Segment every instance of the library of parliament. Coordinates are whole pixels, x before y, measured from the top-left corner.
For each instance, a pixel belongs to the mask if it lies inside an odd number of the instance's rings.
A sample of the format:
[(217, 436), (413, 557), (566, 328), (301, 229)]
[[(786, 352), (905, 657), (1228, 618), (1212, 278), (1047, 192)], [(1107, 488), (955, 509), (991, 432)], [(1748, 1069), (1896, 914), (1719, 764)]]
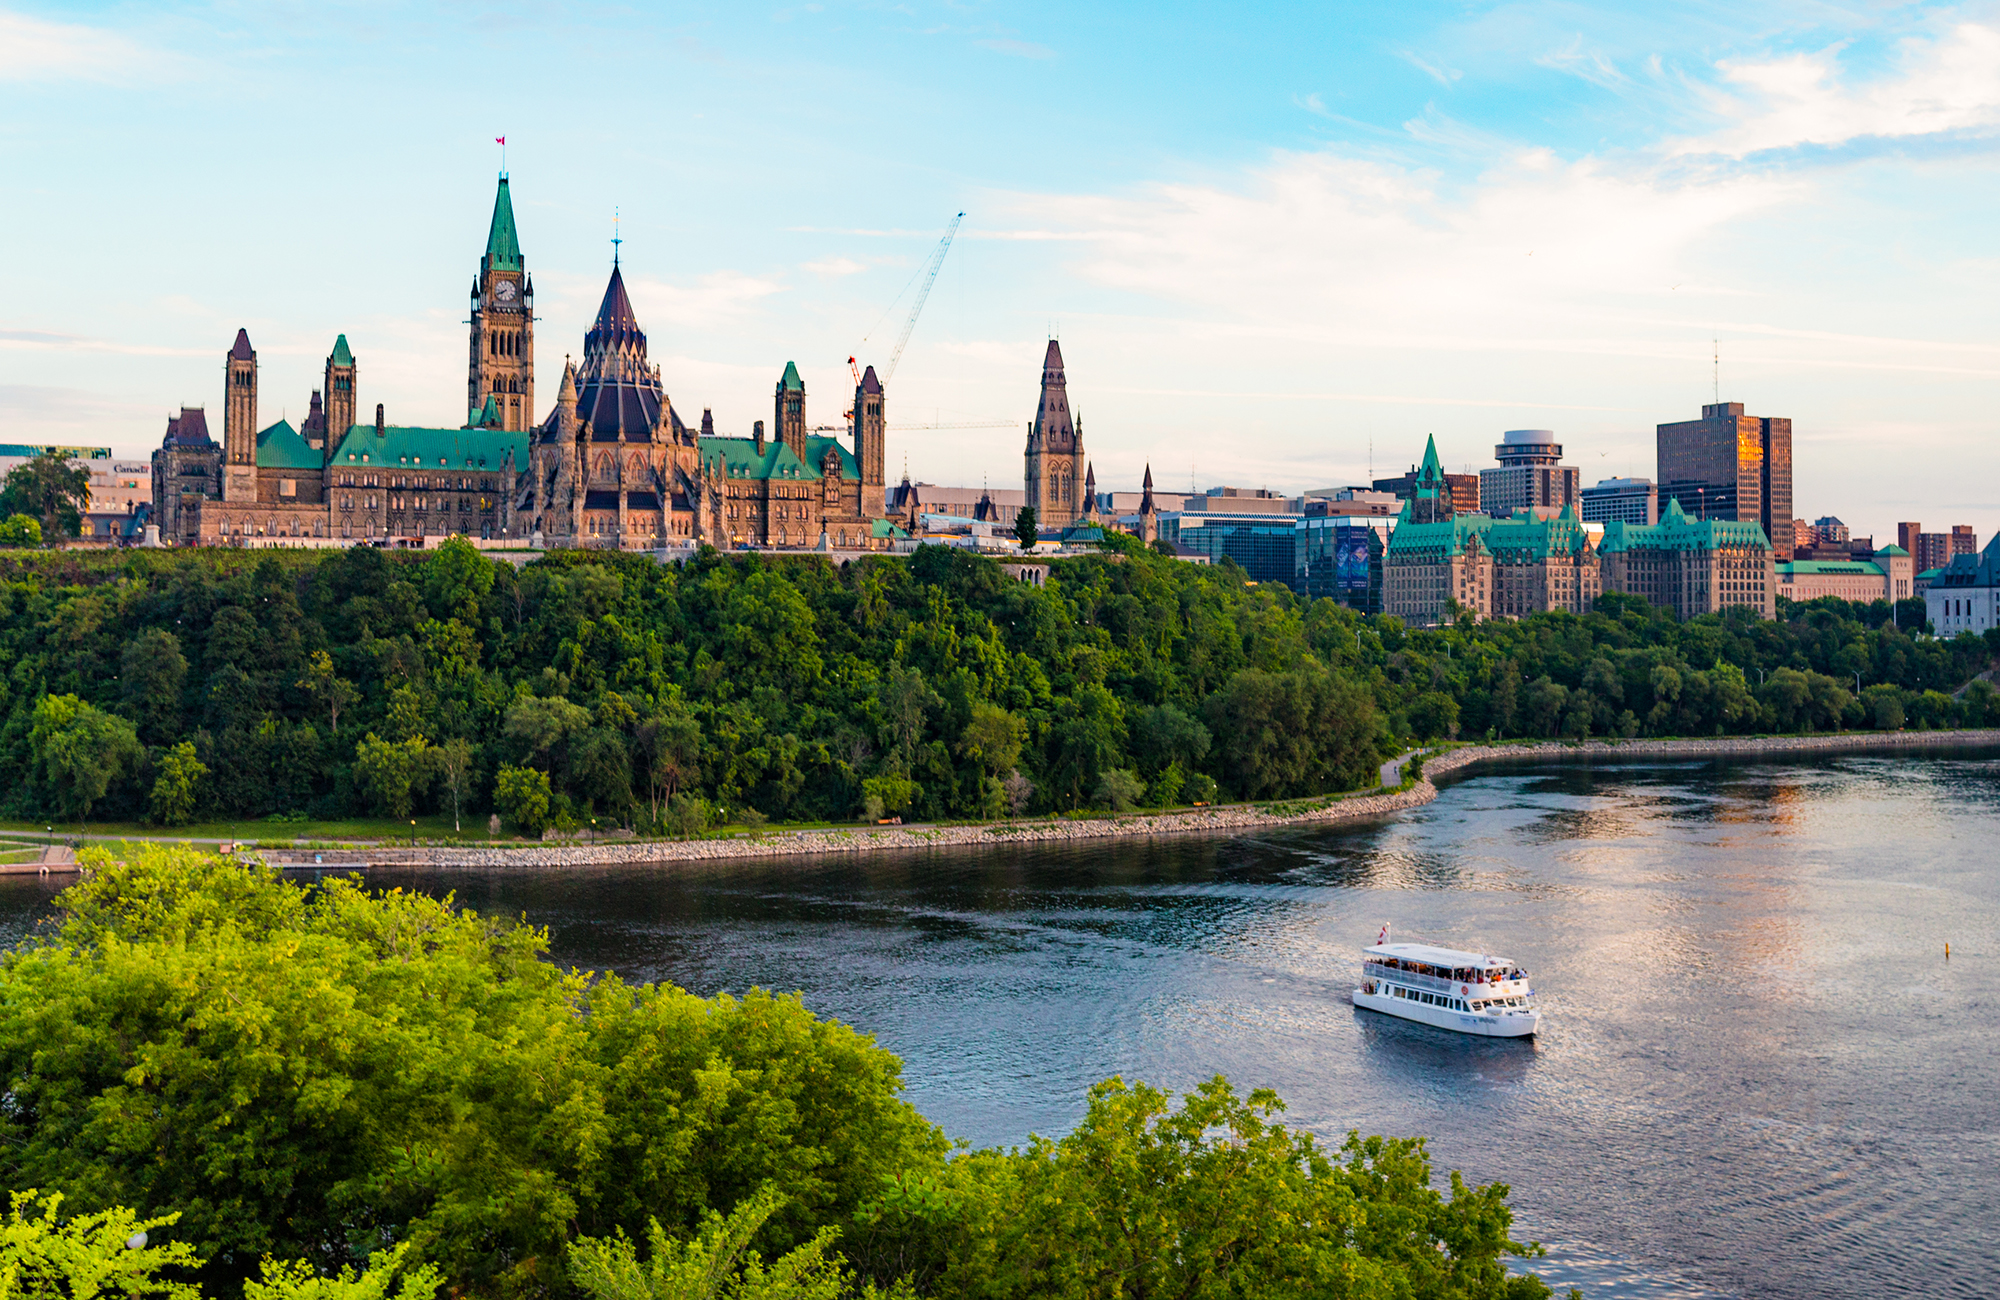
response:
[(885, 517), (884, 392), (872, 366), (859, 376), (852, 405), (851, 443), (809, 432), (800, 373), (789, 362), (775, 386), (771, 426), (757, 420), (752, 437), (717, 437), (708, 411), (690, 428), (669, 400), (616, 263), (578, 366), (566, 362), (551, 412), (535, 422), (534, 290), (518, 237), (507, 178), (502, 176), (471, 296), (465, 422), (452, 428), (389, 423), (380, 402), (369, 415), (360, 398), (360, 365), (344, 333), (336, 339), (301, 424), (258, 425), (258, 354), (242, 329), (226, 354), (221, 443), (211, 437), (205, 408), (184, 407), (153, 456), (154, 516), (164, 542), (177, 545), (415, 545), (450, 534), (551, 546), (650, 550), (678, 542), (851, 550), (886, 549), (899, 530)]

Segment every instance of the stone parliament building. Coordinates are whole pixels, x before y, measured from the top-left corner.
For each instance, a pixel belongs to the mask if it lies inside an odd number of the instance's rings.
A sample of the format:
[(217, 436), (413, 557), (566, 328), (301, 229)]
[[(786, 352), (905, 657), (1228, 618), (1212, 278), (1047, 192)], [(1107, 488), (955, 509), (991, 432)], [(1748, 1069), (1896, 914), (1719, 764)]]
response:
[(163, 542), (180, 545), (414, 545), (452, 534), (557, 547), (644, 549), (700, 541), (719, 546), (886, 549), (898, 531), (884, 516), (885, 397), (872, 365), (858, 379), (852, 408), (851, 449), (836, 438), (808, 434), (803, 381), (790, 362), (775, 386), (771, 430), (758, 420), (749, 438), (716, 436), (707, 410), (696, 429), (685, 424), (665, 391), (616, 264), (578, 366), (566, 362), (553, 408), (539, 424), (534, 420), (534, 290), (519, 244), (507, 176), (502, 175), (470, 302), (466, 421), (457, 427), (391, 425), (378, 402), (371, 422), (359, 421), (358, 364), (344, 334), (337, 338), (299, 428), (284, 420), (258, 429), (258, 357), (244, 329), (226, 354), (223, 438), (215, 443), (203, 408), (184, 407), (153, 454), (154, 514)]

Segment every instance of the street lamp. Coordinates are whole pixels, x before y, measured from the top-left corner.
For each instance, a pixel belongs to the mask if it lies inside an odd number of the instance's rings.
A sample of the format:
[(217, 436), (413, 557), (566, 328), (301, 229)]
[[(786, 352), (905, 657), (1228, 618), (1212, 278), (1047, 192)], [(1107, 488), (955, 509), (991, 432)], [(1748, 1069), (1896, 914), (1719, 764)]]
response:
[(412, 828), (412, 847), (416, 847), (416, 831), (417, 823), (415, 819), (411, 819), (410, 824)]

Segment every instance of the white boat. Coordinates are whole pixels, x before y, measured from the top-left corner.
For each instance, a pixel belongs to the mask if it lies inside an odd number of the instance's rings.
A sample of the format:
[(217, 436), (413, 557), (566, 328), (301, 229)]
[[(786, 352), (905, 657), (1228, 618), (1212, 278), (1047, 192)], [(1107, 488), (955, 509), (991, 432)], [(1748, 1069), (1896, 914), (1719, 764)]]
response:
[(1362, 977), (1351, 998), (1356, 1006), (1463, 1033), (1499, 1037), (1521, 1037), (1536, 1034), (1541, 1017), (1525, 972), (1507, 958), (1420, 944), (1388, 943), (1386, 925), (1377, 944), (1363, 949)]

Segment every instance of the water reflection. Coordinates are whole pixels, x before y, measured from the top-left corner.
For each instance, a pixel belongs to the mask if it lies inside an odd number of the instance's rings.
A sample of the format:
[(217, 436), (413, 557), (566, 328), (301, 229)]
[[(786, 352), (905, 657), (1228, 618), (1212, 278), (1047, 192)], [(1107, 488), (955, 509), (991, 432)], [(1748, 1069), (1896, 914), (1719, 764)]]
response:
[[(1426, 810), (1370, 828), (838, 859), (529, 872), (381, 872), (373, 883), (457, 891), (466, 904), (547, 924), (558, 961), (710, 991), (800, 988), (815, 1009), (867, 1029), (904, 1058), (910, 1098), (949, 1131), (983, 1143), (1013, 1143), (1074, 1124), (1088, 1084), (1116, 1072), (1183, 1089), (1217, 1072), (1285, 1096), (1292, 1120), (1336, 1140), (1345, 1130), (1428, 1134), (1438, 1164), (1513, 1185), (1521, 1231), (1552, 1246), (1551, 1277), (1601, 1296), (1972, 1296), (1992, 1293), (2000, 1250), (1984, 1227), (2000, 1214), (2000, 1103), (1993, 1094), (2000, 900), (1990, 845), (2000, 841), (2000, 765), (1989, 756), (1854, 757), (1815, 764), (1580, 766), (1504, 771), (1457, 784)], [(1530, 970), (1548, 1016), (1536, 1041), (1471, 1039), (1352, 1008), (1357, 949), (1388, 919), (1399, 936), (1508, 955)], [(19, 880), (0, 882), (0, 910), (18, 935), (47, 896)]]

